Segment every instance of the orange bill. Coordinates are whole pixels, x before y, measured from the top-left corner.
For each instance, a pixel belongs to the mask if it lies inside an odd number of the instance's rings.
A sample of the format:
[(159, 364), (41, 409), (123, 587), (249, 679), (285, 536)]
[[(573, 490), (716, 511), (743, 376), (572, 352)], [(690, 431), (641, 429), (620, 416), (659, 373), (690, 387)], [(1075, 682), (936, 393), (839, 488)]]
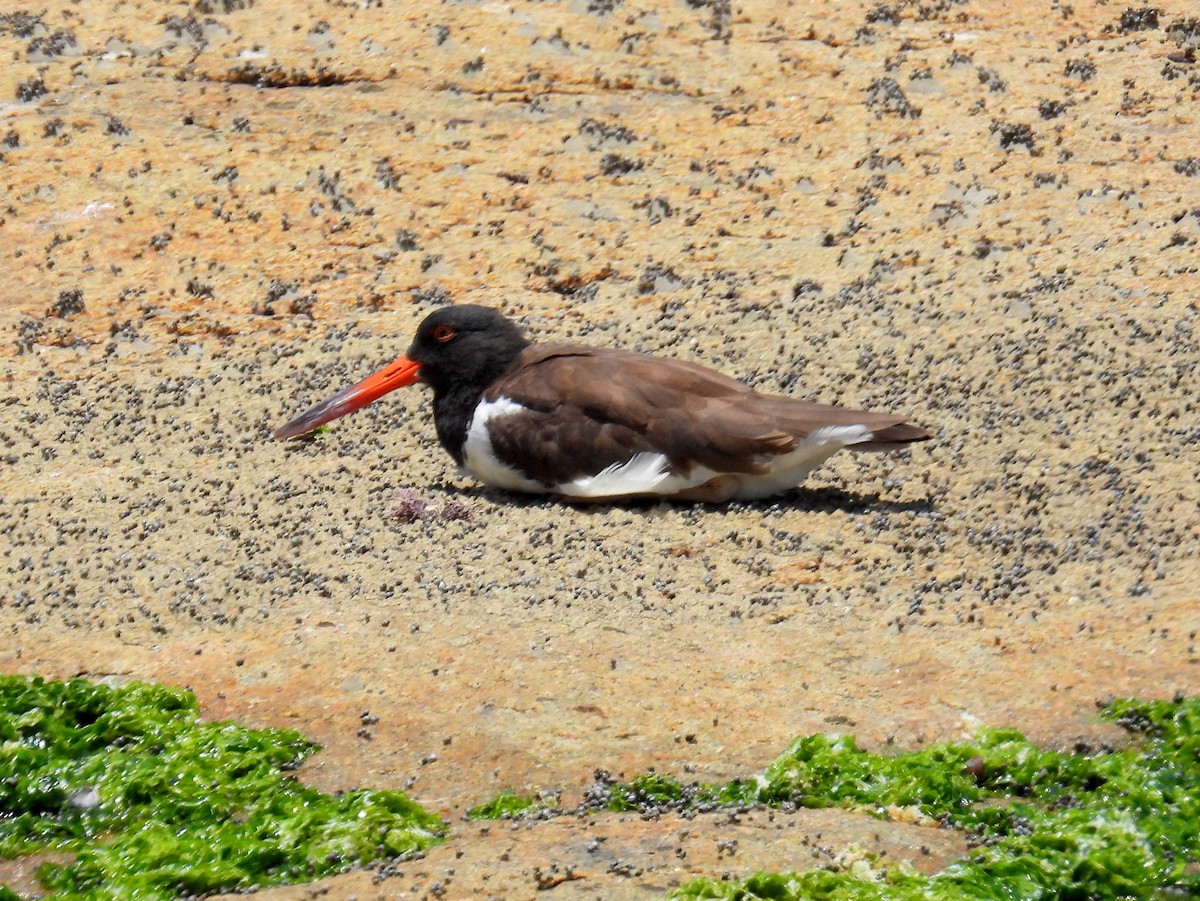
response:
[(277, 439), (296, 437), (369, 404), (385, 394), (418, 381), (420, 365), (403, 355), (396, 361), (357, 383), (341, 390), (329, 398), (315, 405), (274, 431), (273, 436)]

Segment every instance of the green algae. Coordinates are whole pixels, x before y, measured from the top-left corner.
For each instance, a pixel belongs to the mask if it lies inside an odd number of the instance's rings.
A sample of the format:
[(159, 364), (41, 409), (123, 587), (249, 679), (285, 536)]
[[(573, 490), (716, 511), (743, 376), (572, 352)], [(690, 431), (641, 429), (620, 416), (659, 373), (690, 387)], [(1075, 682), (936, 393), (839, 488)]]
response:
[[(686, 784), (664, 774), (649, 772), (633, 778), (628, 783), (612, 782), (606, 785), (607, 791), (596, 796), (602, 803), (594, 805), (615, 812), (635, 811), (645, 813), (653, 813), (666, 810), (712, 809), (735, 799), (727, 798), (723, 789), (697, 784)], [(598, 784), (603, 784), (603, 779), (598, 779)]]
[[(849, 737), (817, 735), (798, 738), (758, 777), (712, 786), (687, 784), (653, 771), (620, 783), (601, 770), (579, 809), (660, 813), (758, 805), (783, 809), (838, 806), (883, 818), (896, 815), (966, 832), (972, 851), (931, 877), (880, 859), (859, 859), (851, 870), (756, 874), (740, 881), (696, 879), (673, 892), (673, 899), (971, 901), (990, 899), (1167, 899), (1200, 896), (1200, 700), (1179, 698), (1174, 701), (1113, 701), (1103, 712), (1134, 735), (1128, 746), (1064, 752), (1037, 747), (1013, 729), (985, 729), (972, 739), (894, 755), (865, 752)], [(44, 863), (38, 874), (55, 899), (163, 899), (307, 881), (379, 860), (414, 855), (442, 839), (446, 827), (398, 791), (359, 791), (331, 797), (299, 784), (290, 774), (317, 747), (294, 730), (249, 730), (230, 723), (201, 723), (194, 697), (189, 692), (138, 683), (117, 686), (0, 676), (0, 857), (53, 851), (73, 853), (73, 863)], [(520, 795), (504, 794), (467, 812), (473, 820), (562, 814)], [(0, 885), (0, 901), (15, 901), (17, 895)]]
[[(665, 813), (757, 806), (783, 809), (841, 807), (881, 818), (892, 816), (965, 832), (973, 851), (932, 876), (863, 855), (846, 871), (817, 870), (798, 873), (759, 873), (740, 881), (694, 880), (673, 892), (675, 899), (882, 901), (1018, 901), (1040, 899), (1165, 899), (1200, 896), (1200, 698), (1169, 701), (1113, 700), (1102, 712), (1132, 734), (1134, 740), (1122, 748), (1077, 747), (1073, 753), (1041, 748), (1013, 729), (985, 729), (972, 739), (894, 755), (868, 753), (847, 736), (814, 735), (796, 739), (760, 776), (719, 785), (687, 784), (653, 771), (621, 783), (601, 769), (575, 812), (605, 810), (655, 816)], [(528, 817), (563, 813), (526, 803), (518, 809), (496, 807), (495, 815)]]
[(293, 729), (250, 730), (232, 723), (203, 723), (191, 692), (137, 682), (111, 687), (80, 680), (57, 682), (34, 677), (0, 676), (0, 856), (13, 857), (48, 851), (73, 852), (72, 864), (43, 864), (38, 876), (55, 898), (113, 898), (162, 899), (306, 881), (379, 860), (415, 854), (441, 840), (445, 824), (398, 791), (355, 791), (331, 797), (301, 784), (289, 773), (318, 747)]
[(899, 867), (875, 867), (868, 878), (849, 872), (760, 873), (740, 882), (695, 879), (674, 892), (671, 898), (792, 901), (803, 899), (896, 899), (1149, 899), (1200, 897), (1200, 699), (1177, 699), (1173, 702), (1114, 701), (1103, 712), (1140, 738), (1132, 747), (1067, 753), (1040, 748), (1013, 730), (986, 730), (970, 741), (936, 746), (919, 752), (889, 756), (863, 752), (851, 739), (813, 736), (797, 740), (757, 779), (724, 787), (726, 796), (777, 807), (845, 807), (883, 817), (893, 808), (910, 808), (947, 827), (965, 829), (975, 847), (970, 855), (930, 877)]
[(537, 808), (537, 803), (530, 798), (513, 793), (504, 792), (500, 794), (491, 800), (468, 809), (464, 817), (469, 820), (484, 820), (511, 819), (520, 816)]

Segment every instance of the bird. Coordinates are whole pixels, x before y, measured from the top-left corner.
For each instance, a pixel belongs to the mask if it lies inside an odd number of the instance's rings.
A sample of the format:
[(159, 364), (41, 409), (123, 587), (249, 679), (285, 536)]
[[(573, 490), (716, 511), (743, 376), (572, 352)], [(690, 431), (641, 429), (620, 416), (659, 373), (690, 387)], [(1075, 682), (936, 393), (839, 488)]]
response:
[(432, 388), (433, 420), (438, 439), (458, 465), (487, 485), (514, 492), (557, 495), (569, 502), (620, 502), (651, 498), (713, 503), (767, 498), (796, 488), (815, 469), (840, 449), (893, 451), (932, 436), (900, 415), (851, 409), (761, 393), (733, 378), (692, 362), (615, 348), (531, 342), (517, 325), (493, 308), (462, 303), (438, 309), (423, 319), (407, 352), (397, 360), (303, 412), (274, 431), (275, 439), (293, 438), (367, 405), (393, 390), (419, 382)]

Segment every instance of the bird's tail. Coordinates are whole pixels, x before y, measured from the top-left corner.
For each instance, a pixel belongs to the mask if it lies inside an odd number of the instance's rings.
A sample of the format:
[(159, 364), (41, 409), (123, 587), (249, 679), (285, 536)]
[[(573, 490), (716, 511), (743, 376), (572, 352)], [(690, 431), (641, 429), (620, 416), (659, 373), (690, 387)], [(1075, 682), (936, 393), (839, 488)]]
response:
[(850, 445), (849, 449), (856, 451), (889, 451), (899, 449), (910, 443), (931, 439), (932, 435), (927, 430), (904, 422), (873, 430), (871, 440)]

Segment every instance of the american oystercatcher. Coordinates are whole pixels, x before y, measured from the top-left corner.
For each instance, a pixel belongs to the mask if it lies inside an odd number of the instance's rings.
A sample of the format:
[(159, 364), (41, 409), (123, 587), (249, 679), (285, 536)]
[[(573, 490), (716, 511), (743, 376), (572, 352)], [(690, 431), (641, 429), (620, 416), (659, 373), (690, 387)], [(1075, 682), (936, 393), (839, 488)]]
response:
[(434, 423), (439, 440), (456, 462), (484, 483), (508, 490), (558, 494), (573, 500), (619, 500), (654, 497), (710, 502), (764, 498), (796, 487), (815, 468), (842, 448), (888, 451), (931, 436), (899, 415), (860, 411), (760, 393), (733, 379), (693, 363), (616, 349), (530, 342), (513, 323), (492, 308), (459, 304), (439, 310), (425, 318), (405, 356), (304, 412), (273, 432), (276, 439), (292, 438), (366, 405), (390, 391), (420, 381), (433, 388)]

